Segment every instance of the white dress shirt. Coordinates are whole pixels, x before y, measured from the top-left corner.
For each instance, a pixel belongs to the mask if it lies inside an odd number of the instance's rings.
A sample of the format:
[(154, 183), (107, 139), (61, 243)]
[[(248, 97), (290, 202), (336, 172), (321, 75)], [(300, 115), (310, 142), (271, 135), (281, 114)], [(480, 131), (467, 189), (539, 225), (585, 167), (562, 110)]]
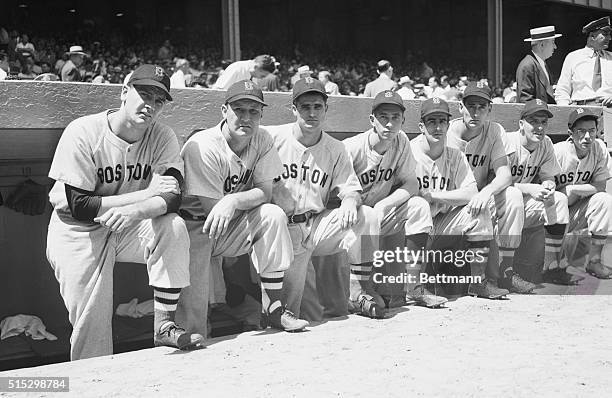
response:
[(612, 96), (612, 53), (604, 50), (601, 59), (601, 67), (602, 85), (597, 91), (593, 90), (592, 86), (594, 67), (595, 67), (596, 55), (592, 48), (587, 47), (573, 51), (567, 55), (564, 61), (560, 77), (555, 90), (555, 99), (558, 105), (568, 105), (572, 102), (580, 101)]

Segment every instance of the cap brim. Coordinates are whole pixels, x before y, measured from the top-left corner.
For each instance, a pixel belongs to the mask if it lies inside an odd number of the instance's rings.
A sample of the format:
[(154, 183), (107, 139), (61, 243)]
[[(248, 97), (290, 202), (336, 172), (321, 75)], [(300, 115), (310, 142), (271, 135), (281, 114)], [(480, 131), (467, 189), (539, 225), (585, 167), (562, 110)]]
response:
[(129, 85), (152, 86), (160, 88), (165, 92), (167, 100), (169, 101), (173, 101), (173, 100), (170, 94), (167, 89), (161, 82), (151, 79), (136, 79), (138, 80), (130, 79), (132, 80), (128, 81), (128, 85)]
[(468, 98), (473, 96), (474, 97), (478, 97), (487, 100), (487, 101), (492, 103), (492, 99), (484, 94), (478, 93), (470, 93), (470, 94), (463, 97), (463, 101), (464, 101)]
[(400, 107), (401, 110), (402, 108), (402, 112), (405, 112), (406, 109), (404, 105), (403, 104), (401, 105), (395, 102), (381, 102), (372, 107), (372, 112), (373, 112), (379, 107), (386, 104), (393, 105)]
[(535, 39), (529, 38), (524, 39), (525, 42), (533, 42), (545, 40), (554, 39), (562, 36), (562, 34), (555, 34), (555, 35), (550, 37), (540, 38)]
[(254, 101), (263, 105), (264, 106), (268, 106), (265, 102), (256, 96), (247, 94), (241, 94), (228, 98), (226, 101), (227, 104), (243, 99), (246, 99)]
[(421, 114), (421, 119), (425, 118), (427, 116), (438, 113), (441, 114), (445, 114), (450, 117), (453, 115), (449, 112), (444, 111), (437, 109), (433, 110), (432, 110), (423, 114)]
[(75, 54), (80, 55), (82, 55), (88, 57), (89, 57), (89, 54), (88, 54), (84, 52), (67, 52), (64, 54), (71, 55)]
[(304, 91), (293, 97), (293, 101), (294, 100), (303, 95), (312, 92), (317, 93), (323, 95), (327, 100), (328, 96), (327, 93), (321, 91), (317, 89), (311, 88), (313, 89), (308, 89)]
[(546, 109), (537, 109), (539, 110), (531, 111), (528, 113), (522, 113), (521, 115), (521, 119), (523, 119), (526, 117), (536, 114), (540, 112), (544, 112), (547, 114), (548, 118), (553, 118), (553, 115), (551, 111)]
[(568, 127), (570, 128), (574, 126), (576, 122), (580, 121), (578, 120), (586, 119), (599, 120), (599, 116), (598, 116), (594, 114), (591, 113), (587, 114), (581, 115), (575, 119), (572, 123), (568, 123)]

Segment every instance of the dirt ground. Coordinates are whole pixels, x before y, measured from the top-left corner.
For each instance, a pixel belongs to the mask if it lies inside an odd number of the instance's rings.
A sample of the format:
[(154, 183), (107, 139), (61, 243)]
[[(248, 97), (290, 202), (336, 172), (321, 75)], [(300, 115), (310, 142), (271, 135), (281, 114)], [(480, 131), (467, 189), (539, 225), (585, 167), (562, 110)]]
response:
[[(335, 318), (313, 326), (306, 332), (294, 334), (271, 331), (252, 332), (212, 340), (206, 349), (185, 353), (168, 348), (155, 348), (100, 358), (0, 373), (0, 376), (70, 376), (70, 393), (29, 394), (29, 396), (120, 397), (219, 397), (388, 397), (480, 397), (511, 396), (598, 397), (609, 396), (612, 367), (612, 345), (610, 341), (612, 325), (612, 295), (538, 295), (525, 296), (511, 295), (508, 300), (494, 301), (465, 297), (449, 302), (446, 308), (437, 310), (409, 307), (393, 310), (385, 320), (372, 320), (354, 315), (344, 318)], [(612, 281), (606, 281), (595, 289), (598, 293), (609, 292)], [(0, 393), (2, 397), (24, 397), (25, 393)], [(587, 284), (596, 285), (595, 279), (587, 279)]]

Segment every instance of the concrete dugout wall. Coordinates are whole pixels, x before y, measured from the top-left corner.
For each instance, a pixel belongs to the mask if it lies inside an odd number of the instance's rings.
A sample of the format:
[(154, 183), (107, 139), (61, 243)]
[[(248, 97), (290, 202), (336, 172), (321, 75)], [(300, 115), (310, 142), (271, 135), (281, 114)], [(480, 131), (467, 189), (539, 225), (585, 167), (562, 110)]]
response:
[[(51, 183), (46, 177), (59, 137), (67, 124), (78, 117), (120, 106), (120, 86), (76, 83), (6, 81), (0, 83), (0, 192), (5, 199), (15, 188), (17, 184), (28, 178), (44, 184)], [(0, 206), (0, 289), (3, 298), (0, 302), (0, 318), (17, 313), (25, 313), (44, 316), (47, 326), (64, 325), (67, 321), (56, 282), (45, 256), (47, 226), (51, 210), (50, 205), (42, 216), (28, 216)], [(163, 121), (172, 127), (182, 143), (194, 129), (212, 127), (221, 119), (220, 108), (224, 98), (224, 92), (201, 89), (173, 90), (174, 101), (166, 106), (162, 115)], [(329, 100), (327, 131), (339, 139), (364, 131), (370, 127), (367, 116), (370, 112), (372, 99), (355, 97), (332, 96)], [(264, 95), (269, 106), (265, 109), (262, 125), (287, 123), (295, 120), (290, 107), (291, 98), (289, 93), (268, 93)], [(494, 104), (491, 119), (501, 123), (509, 132), (518, 129), (518, 120), (522, 105), (514, 104)], [(551, 106), (554, 116), (549, 125), (549, 132), (555, 142), (566, 138), (567, 118), (573, 107)], [(418, 120), (420, 101), (406, 101), (406, 118), (404, 129), (410, 136), (418, 134)], [(458, 103), (452, 103), (451, 109), (454, 116), (459, 116)], [(605, 113), (606, 125), (612, 125), (610, 113)]]

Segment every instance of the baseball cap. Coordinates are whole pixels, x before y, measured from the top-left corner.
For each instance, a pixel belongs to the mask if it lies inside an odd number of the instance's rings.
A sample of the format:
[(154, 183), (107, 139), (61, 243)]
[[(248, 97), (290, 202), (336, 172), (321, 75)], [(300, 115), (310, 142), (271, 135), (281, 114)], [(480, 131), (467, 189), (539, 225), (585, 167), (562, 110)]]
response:
[(386, 104), (390, 104), (399, 106), (405, 112), (405, 107), (403, 101), (401, 97), (398, 93), (391, 90), (385, 90), (376, 95), (373, 102), (372, 108), (372, 112), (381, 105)]
[(588, 24), (583, 27), (582, 31), (583, 35), (593, 31), (601, 29), (606, 30), (612, 30), (612, 28), (610, 24), (610, 18), (608, 15), (607, 17), (603, 17), (598, 19), (594, 21), (589, 22)]
[(161, 66), (149, 64), (142, 65), (132, 72), (131, 76), (127, 84), (132, 85), (153, 86), (161, 88), (166, 94), (167, 100), (172, 101), (172, 97), (170, 95), (170, 78)]
[(492, 103), (490, 92), (490, 90), (488, 86), (479, 82), (470, 82), (465, 89), (463, 96), (463, 102), (470, 96), (475, 96), (486, 100)]
[(597, 120), (600, 116), (588, 108), (577, 108), (570, 113), (568, 121), (568, 128), (572, 128), (577, 121), (586, 118), (593, 119)]
[(262, 90), (255, 83), (250, 80), (242, 80), (235, 83), (230, 86), (226, 93), (225, 102), (227, 104), (242, 99), (248, 99), (259, 103), (265, 106), (268, 105), (264, 102), (264, 98)]
[(547, 103), (539, 99), (533, 99), (526, 102), (521, 114), (520, 118), (523, 119), (538, 112), (544, 112), (547, 114), (548, 118), (552, 118), (553, 116), (548, 107)]
[(448, 104), (445, 100), (435, 97), (424, 100), (421, 106), (421, 121), (427, 116), (434, 113), (444, 113), (450, 117), (451, 115)]
[(297, 81), (293, 86), (292, 97), (293, 103), (300, 96), (306, 93), (315, 92), (323, 95), (326, 100), (328, 98), (323, 83), (318, 80), (311, 77), (307, 77)]

